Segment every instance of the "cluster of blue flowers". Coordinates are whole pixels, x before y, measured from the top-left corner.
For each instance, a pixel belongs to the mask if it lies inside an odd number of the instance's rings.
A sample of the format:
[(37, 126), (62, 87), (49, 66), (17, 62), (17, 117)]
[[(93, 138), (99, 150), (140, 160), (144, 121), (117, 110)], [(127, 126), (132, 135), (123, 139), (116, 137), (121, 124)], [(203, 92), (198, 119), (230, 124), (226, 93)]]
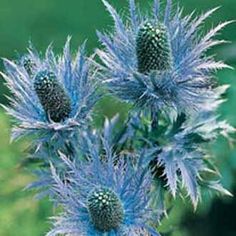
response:
[[(167, 0), (165, 8), (161, 7), (159, 0), (154, 0), (153, 10), (147, 15), (143, 15), (136, 5), (134, 0), (129, 0), (130, 13), (125, 22), (107, 1), (101, 0), (114, 20), (114, 31), (107, 33), (98, 32), (98, 36), (104, 48), (95, 50), (101, 61), (96, 62), (93, 56), (87, 57), (85, 53), (85, 43), (80, 47), (75, 58), (71, 54), (69, 37), (66, 43), (62, 55), (55, 55), (50, 45), (43, 56), (31, 44), (26, 55), (16, 61), (4, 60), (6, 72), (2, 73), (13, 96), (9, 98), (11, 105), (4, 108), (14, 118), (15, 124), (13, 129), (12, 140), (24, 136), (31, 136), (33, 147), (31, 154), (40, 161), (41, 165), (34, 171), (38, 179), (27, 188), (37, 189), (40, 197), (48, 195), (62, 210), (59, 216), (53, 218), (53, 227), (47, 236), (62, 235), (85, 236), (158, 235), (158, 223), (166, 213), (165, 194), (169, 194), (173, 198), (186, 192), (195, 209), (205, 188), (224, 194), (232, 195), (221, 186), (217, 169), (212, 163), (208, 146), (221, 134), (231, 142), (231, 135), (236, 130), (226, 122), (219, 119), (217, 108), (223, 101), (222, 96), (229, 86), (219, 86), (215, 78), (215, 70), (229, 67), (222, 62), (215, 61), (213, 57), (206, 54), (208, 49), (225, 41), (212, 38), (230, 22), (221, 23), (203, 36), (200, 30), (202, 24), (216, 9), (211, 10), (199, 17), (194, 17), (194, 13), (183, 17), (181, 8), (173, 6), (171, 0)], [(92, 112), (95, 105), (103, 95), (105, 90), (119, 99), (133, 105), (126, 122), (118, 132), (116, 128), (118, 117), (105, 121), (103, 130), (94, 129)]]

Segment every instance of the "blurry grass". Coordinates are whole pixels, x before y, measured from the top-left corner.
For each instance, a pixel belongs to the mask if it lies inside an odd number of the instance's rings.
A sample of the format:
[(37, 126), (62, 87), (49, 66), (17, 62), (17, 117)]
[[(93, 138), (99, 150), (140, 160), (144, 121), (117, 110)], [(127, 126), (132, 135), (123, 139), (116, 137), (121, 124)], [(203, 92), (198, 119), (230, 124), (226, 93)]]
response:
[(51, 207), (47, 200), (38, 201), (33, 198), (33, 193), (28, 192), (23, 190), (24, 187), (33, 180), (33, 178), (28, 171), (19, 167), (19, 163), (23, 160), (24, 156), (23, 150), (27, 147), (27, 143), (23, 141), (10, 144), (9, 141), (10, 139), (9, 134), (10, 128), (9, 117), (4, 114), (1, 109), (0, 114), (0, 185), (0, 236), (37, 236), (44, 235), (48, 227), (48, 222), (47, 218), (51, 213)]

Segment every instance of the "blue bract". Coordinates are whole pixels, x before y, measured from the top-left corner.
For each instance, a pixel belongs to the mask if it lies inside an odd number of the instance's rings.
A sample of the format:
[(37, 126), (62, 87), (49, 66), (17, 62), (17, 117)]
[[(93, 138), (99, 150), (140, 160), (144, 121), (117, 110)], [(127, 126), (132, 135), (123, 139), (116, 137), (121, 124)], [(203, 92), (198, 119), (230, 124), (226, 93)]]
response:
[(229, 67), (221, 62), (216, 62), (213, 57), (205, 54), (207, 50), (216, 45), (223, 43), (223, 40), (214, 40), (213, 37), (224, 27), (231, 22), (220, 24), (201, 37), (200, 28), (205, 19), (211, 15), (216, 9), (211, 10), (200, 16), (195, 18), (193, 13), (183, 17), (182, 10), (178, 7), (173, 10), (171, 0), (168, 0), (165, 10), (161, 11), (159, 1), (155, 0), (153, 10), (148, 16), (143, 16), (136, 7), (134, 0), (129, 1), (130, 16), (125, 24), (114, 8), (107, 1), (102, 0), (113, 18), (115, 23), (114, 32), (111, 34), (102, 33), (98, 32), (98, 36), (105, 49), (96, 51), (103, 63), (102, 68), (104, 72), (103, 81), (107, 86), (110, 92), (125, 101), (150, 110), (163, 112), (170, 116), (170, 112), (175, 115), (183, 112), (190, 115), (206, 106), (218, 98), (215, 94), (215, 89), (214, 72), (219, 69)]
[[(232, 196), (230, 192), (223, 188), (220, 182), (220, 179), (218, 175), (218, 171), (214, 164), (211, 163), (210, 158), (212, 155), (206, 147), (207, 143), (213, 143), (219, 135), (224, 135), (230, 142), (231, 136), (235, 131), (235, 129), (224, 121), (218, 121), (218, 117), (211, 111), (202, 111), (201, 113), (186, 121), (176, 130), (165, 134), (167, 138), (166, 143), (162, 148), (162, 151), (156, 159), (156, 165), (163, 168), (163, 174), (166, 178), (166, 186), (168, 186), (171, 193), (174, 197), (177, 195), (179, 188), (184, 186), (193, 204), (195, 209), (201, 197), (200, 186), (208, 190), (213, 190), (223, 195)], [(207, 175), (210, 173), (211, 177)]]
[(90, 113), (99, 96), (97, 93), (97, 84), (95, 83), (96, 71), (97, 71), (91, 58), (86, 58), (85, 53), (85, 44), (79, 50), (74, 61), (70, 52), (70, 39), (67, 40), (62, 56), (56, 57), (53, 52), (51, 46), (48, 47), (44, 58), (40, 56), (38, 52), (31, 46), (28, 54), (22, 57), (20, 61), (16, 63), (5, 59), (4, 61), (6, 72), (3, 76), (7, 82), (8, 87), (14, 96), (10, 98), (11, 106), (5, 109), (16, 119), (16, 125), (14, 129), (12, 138), (14, 139), (24, 135), (32, 134), (36, 135), (36, 140), (37, 145), (54, 140), (53, 145), (59, 147), (65, 143), (73, 141), (77, 134), (79, 129), (90, 117)]

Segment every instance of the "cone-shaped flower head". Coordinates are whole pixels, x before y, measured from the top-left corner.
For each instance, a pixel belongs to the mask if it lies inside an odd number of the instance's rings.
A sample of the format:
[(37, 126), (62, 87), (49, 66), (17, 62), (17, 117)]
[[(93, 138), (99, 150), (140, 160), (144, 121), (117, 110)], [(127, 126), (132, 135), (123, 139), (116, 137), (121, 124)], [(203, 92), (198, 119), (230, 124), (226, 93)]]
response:
[(48, 117), (48, 119), (50, 119), (55, 122), (59, 122), (63, 121), (67, 118), (69, 117), (71, 110), (71, 103), (70, 99), (65, 90), (62, 86), (57, 79), (55, 74), (52, 72), (45, 70), (37, 73), (34, 80), (34, 88), (37, 95), (44, 110)]
[(154, 5), (153, 9), (147, 16), (143, 16), (140, 9), (137, 8), (134, 0), (129, 0), (130, 4), (130, 16), (126, 22), (124, 22), (113, 7), (106, 0), (102, 0), (114, 20), (115, 24), (113, 33), (102, 33), (98, 32), (98, 36), (105, 49), (100, 50), (96, 50), (103, 63), (101, 67), (104, 71), (103, 82), (112, 94), (125, 101), (136, 105), (139, 107), (154, 111), (160, 111), (166, 113), (168, 116), (183, 113), (190, 115), (206, 106), (206, 102), (218, 99), (215, 94), (216, 83), (214, 80), (216, 70), (227, 67), (224, 63), (215, 61), (212, 56), (205, 55), (207, 50), (216, 45), (223, 43), (223, 40), (214, 40), (213, 37), (230, 22), (223, 23), (210, 30), (205, 36), (200, 30), (205, 19), (211, 15), (216, 9), (211, 10), (199, 17), (194, 17), (194, 13), (183, 17), (182, 10), (178, 7), (172, 9), (172, 1), (168, 0), (165, 9), (160, 8), (160, 4), (159, 0), (154, 0)]
[(54, 228), (48, 234), (48, 236), (65, 235), (101, 236), (105, 235), (112, 236), (129, 235), (140, 236), (138, 232), (145, 231), (150, 233), (150, 235), (160, 235), (149, 224), (158, 220), (159, 212), (155, 209), (151, 209), (150, 202), (150, 194), (152, 177), (148, 169), (143, 166), (145, 154), (137, 154), (138, 161), (134, 163), (129, 156), (119, 156), (112, 151), (110, 131), (112, 122), (106, 122), (106, 126), (103, 137), (97, 134), (84, 133), (80, 144), (81, 150), (87, 150), (83, 152), (86, 157), (87, 161), (70, 161), (65, 155), (60, 156), (67, 167), (66, 175), (60, 172), (58, 168), (52, 167), (52, 179), (51, 183), (53, 187), (51, 195), (57, 204), (63, 206), (63, 212), (60, 216), (55, 218)]
[(68, 40), (65, 46), (63, 56), (55, 56), (50, 45), (46, 52), (45, 57), (42, 56), (31, 46), (27, 55), (22, 57), (20, 61), (16, 63), (5, 59), (4, 62), (6, 68), (6, 72), (3, 76), (7, 82), (8, 87), (14, 96), (11, 99), (11, 107), (6, 108), (9, 113), (14, 117), (17, 123), (13, 131), (13, 138), (17, 138), (23, 135), (31, 134), (36, 135), (35, 141), (39, 146), (43, 143), (53, 141), (53, 145), (59, 147), (67, 142), (72, 142), (74, 138), (78, 135), (78, 129), (82, 127), (90, 117), (90, 112), (99, 97), (96, 92), (97, 86), (94, 79), (97, 71), (91, 58), (87, 59), (85, 55), (85, 44), (80, 48), (74, 61), (70, 51), (70, 40)]
[(96, 228), (101, 231), (107, 232), (117, 228), (122, 224), (124, 217), (124, 210), (121, 201), (117, 195), (113, 191), (108, 188), (100, 187), (101, 188), (96, 188), (92, 190), (92, 191), (89, 195), (87, 201), (88, 213), (89, 211), (90, 218), (95, 227)]
[(153, 71), (163, 71), (170, 70), (172, 65), (171, 45), (170, 45), (168, 32), (164, 24), (160, 23), (155, 25), (148, 22), (143, 25), (139, 30), (136, 40), (136, 52), (137, 56), (138, 70), (140, 73), (147, 74)]

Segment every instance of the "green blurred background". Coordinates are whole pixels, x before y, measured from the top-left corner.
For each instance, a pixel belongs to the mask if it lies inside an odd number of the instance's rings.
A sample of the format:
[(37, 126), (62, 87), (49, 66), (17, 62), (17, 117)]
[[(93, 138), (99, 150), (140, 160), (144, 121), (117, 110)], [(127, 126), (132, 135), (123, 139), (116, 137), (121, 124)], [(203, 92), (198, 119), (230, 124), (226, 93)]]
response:
[[(56, 51), (60, 52), (68, 35), (72, 35), (72, 46), (74, 50), (87, 38), (88, 53), (92, 53), (94, 48), (99, 46), (96, 36), (95, 30), (111, 29), (112, 21), (100, 0), (43, 0), (39, 1), (25, 0), (0, 0), (0, 56), (12, 59), (19, 53), (24, 53), (30, 39), (38, 49), (44, 51), (48, 44), (53, 42)], [(0, 110), (0, 236), (37, 236), (44, 235), (50, 227), (48, 217), (53, 215), (54, 210), (47, 199), (39, 202), (33, 198), (34, 193), (23, 191), (24, 186), (34, 178), (27, 169), (23, 168), (20, 164), (26, 155), (24, 151), (30, 144), (25, 140), (10, 144), (10, 118), (4, 114), (3, 110)], [(211, 200), (207, 197), (203, 198), (201, 206), (194, 214), (188, 202), (182, 203), (178, 199), (168, 220), (164, 220), (160, 228), (164, 235), (179, 236), (236, 236), (236, 202), (234, 198), (217, 198), (213, 196)], [(217, 23), (227, 20), (236, 19), (236, 0), (179, 0), (180, 5), (184, 7), (184, 12), (188, 13), (194, 10), (198, 13), (217, 6), (222, 6), (206, 23), (206, 29), (211, 27)], [(220, 138), (211, 148), (216, 157), (216, 161), (222, 174), (224, 186), (236, 194), (236, 148), (230, 149), (226, 141)], [(217, 74), (220, 82), (232, 85), (227, 94), (228, 100), (220, 109), (223, 118), (227, 119), (231, 124), (236, 126), (236, 72), (232, 70), (226, 70)], [(236, 22), (222, 31), (222, 37), (232, 43), (217, 47), (211, 51), (218, 59), (222, 59), (232, 66), (236, 66)], [(97, 115), (112, 117), (116, 112), (124, 112), (123, 104), (108, 98), (101, 102), (97, 107)], [(123, 14), (127, 9), (127, 0), (109, 0)], [(0, 103), (6, 104), (5, 95), (9, 93), (4, 86), (2, 78), (0, 78)], [(152, 1), (138, 0), (145, 12)], [(0, 69), (4, 69), (1, 62)]]

